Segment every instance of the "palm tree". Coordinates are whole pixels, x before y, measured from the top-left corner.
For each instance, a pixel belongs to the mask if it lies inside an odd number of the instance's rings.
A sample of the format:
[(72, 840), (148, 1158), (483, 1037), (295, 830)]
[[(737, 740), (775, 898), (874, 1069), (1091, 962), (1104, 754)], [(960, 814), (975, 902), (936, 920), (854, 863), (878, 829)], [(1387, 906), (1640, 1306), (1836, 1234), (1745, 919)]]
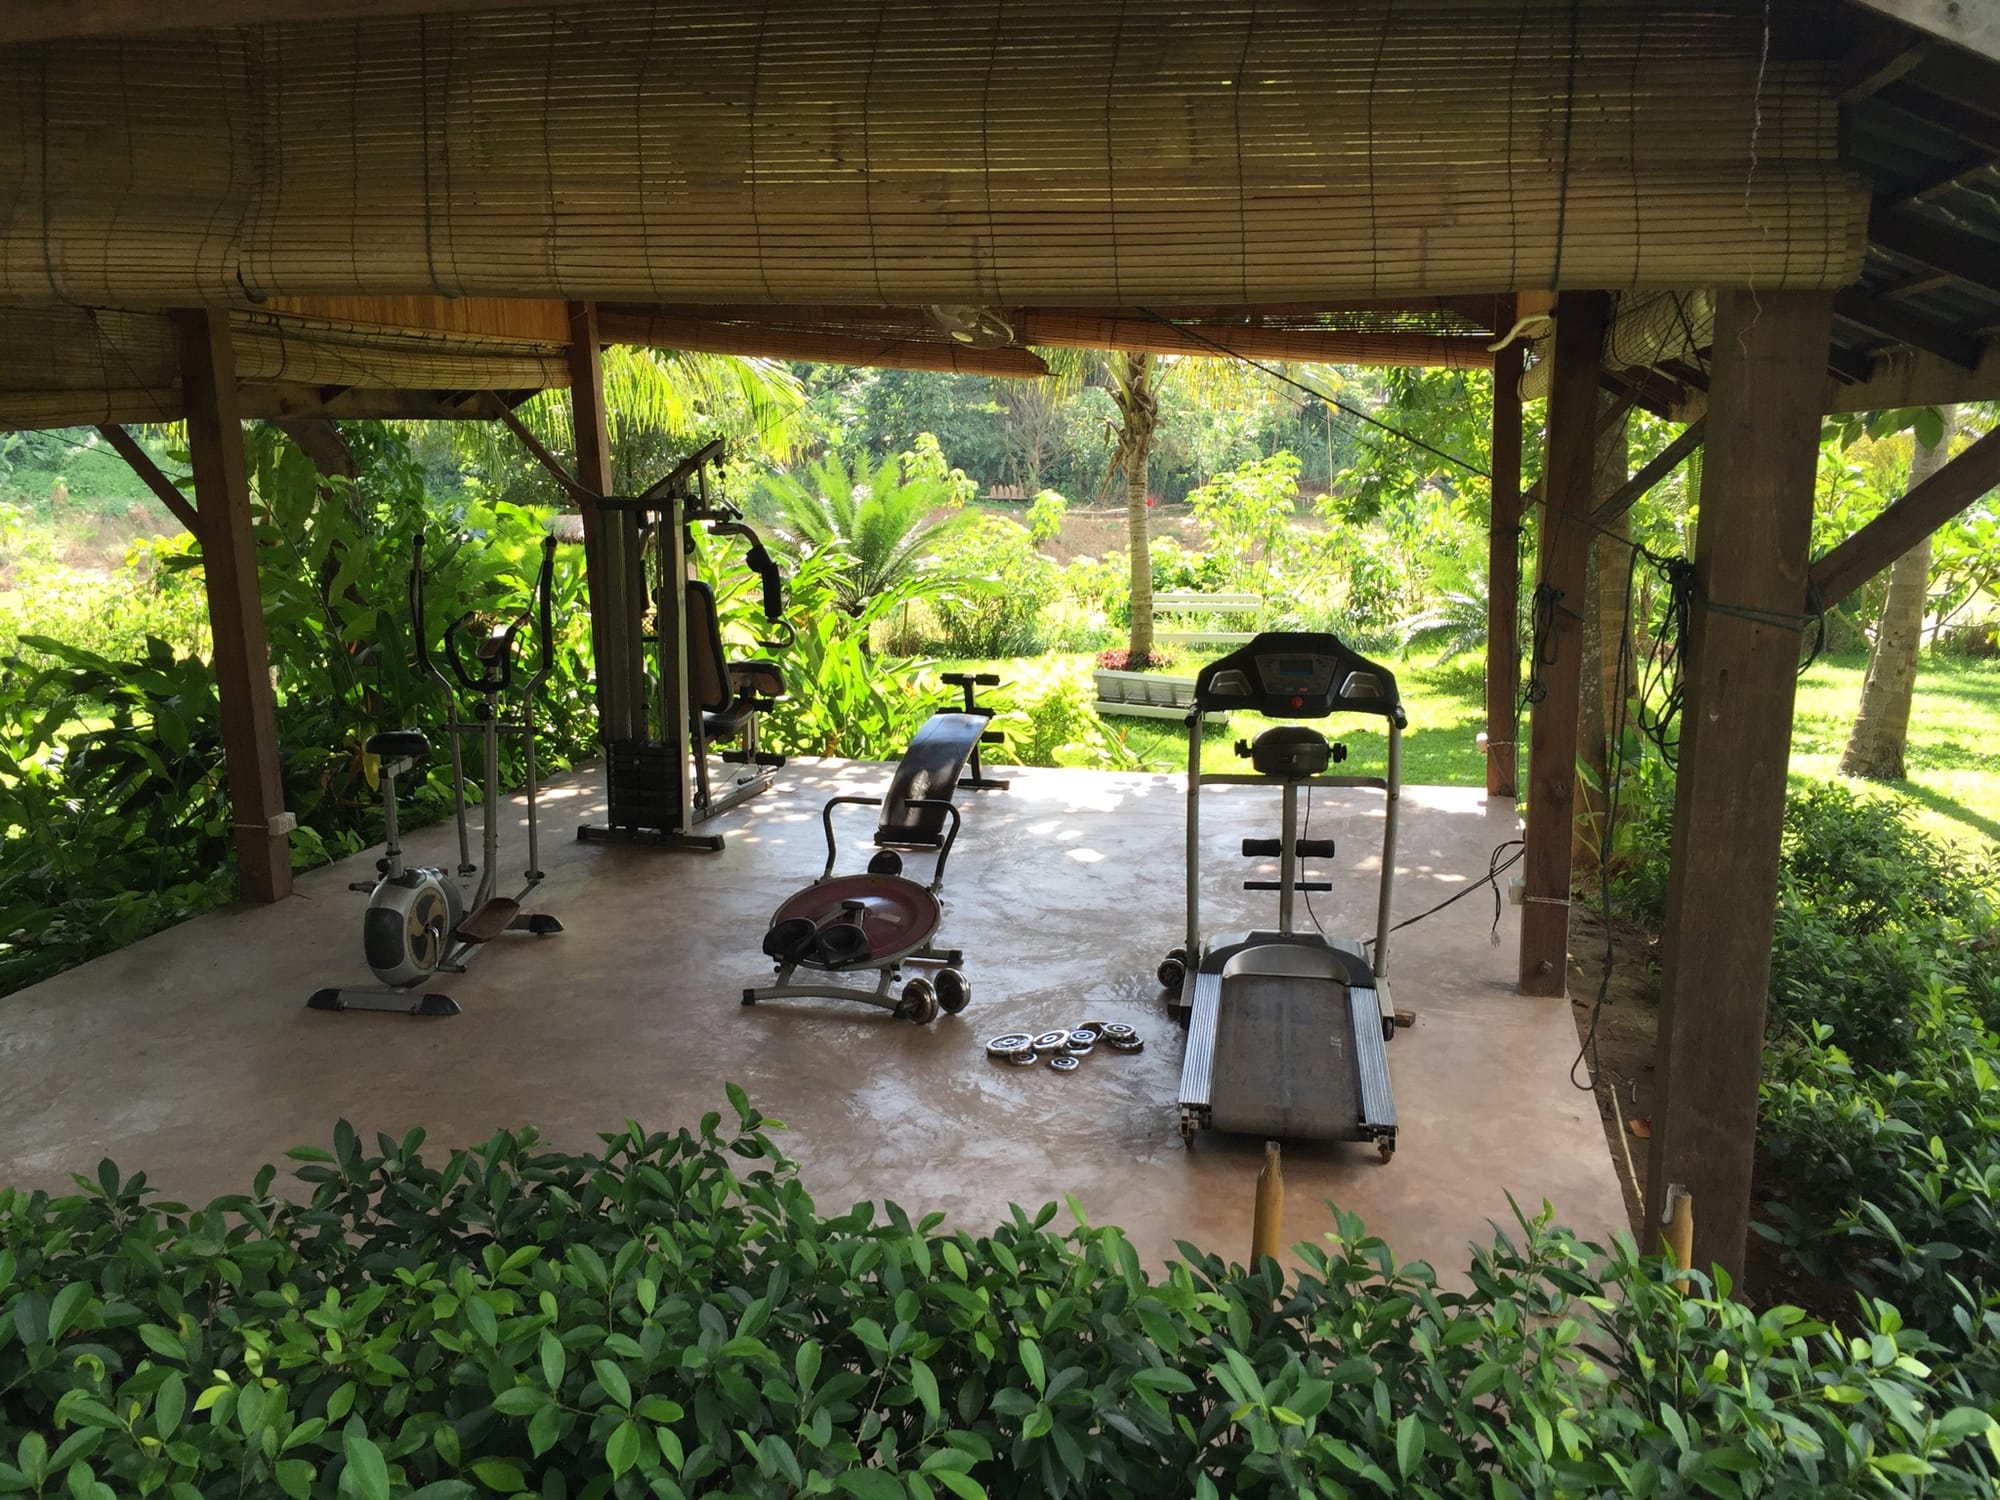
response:
[(1161, 392), (1169, 380), (1190, 381), (1206, 395), (1242, 396), (1255, 376), (1249, 366), (1232, 359), (1197, 356), (1167, 358), (1149, 353), (1093, 350), (1073, 347), (1037, 347), (1059, 391), (1098, 383), (1105, 387), (1121, 417), (1101, 495), (1121, 472), (1125, 482), (1131, 603), (1131, 617), (1126, 666), (1137, 671), (1155, 664), (1147, 473), (1159, 425)]
[[(614, 345), (602, 350), (607, 428), (611, 439), (613, 482), (625, 493), (641, 489), (699, 441), (720, 435), (774, 458), (785, 458), (796, 448), (806, 393), (798, 377), (780, 360)], [(462, 458), (491, 474), (500, 472), (519, 452), (511, 437), (494, 422), (410, 423), (416, 440), (448, 443)], [(569, 454), (575, 452), (572, 398), (567, 389), (549, 389), (522, 404), (518, 412), (525, 425), (550, 449)], [(543, 484), (538, 474), (528, 482)]]
[(842, 609), (858, 616), (868, 600), (908, 585), (920, 576), (922, 562), (939, 542), (971, 521), (969, 513), (959, 512), (933, 519), (933, 513), (957, 501), (951, 481), (912, 471), (904, 456), (891, 455), (875, 463), (863, 452), (845, 464), (837, 454), (817, 461), (802, 474), (776, 473), (760, 479), (755, 507), (772, 521), (777, 549), (797, 560), (829, 553), (841, 559), (835, 588)]
[[(1923, 623), (1927, 603), (1932, 544), (1928, 533), (1893, 564), (1864, 679), (1861, 702), (1839, 766), (1843, 774), (1885, 780), (1902, 780), (1906, 778), (1905, 753)], [(1956, 407), (1941, 407), (1942, 425), (1934, 445), (1915, 439), (1907, 487), (1914, 489), (1945, 463), (1955, 424)]]

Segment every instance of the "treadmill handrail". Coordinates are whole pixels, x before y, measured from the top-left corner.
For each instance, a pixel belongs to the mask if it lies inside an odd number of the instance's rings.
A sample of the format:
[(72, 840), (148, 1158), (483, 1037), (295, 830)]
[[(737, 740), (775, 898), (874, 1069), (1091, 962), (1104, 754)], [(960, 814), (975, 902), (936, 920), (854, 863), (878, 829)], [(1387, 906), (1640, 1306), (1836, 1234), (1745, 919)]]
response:
[[(1323, 776), (1295, 778), (1291, 784), (1305, 787), (1369, 789), (1387, 791), (1390, 784), (1384, 776)], [(1269, 776), (1241, 773), (1204, 773), (1199, 776), (1203, 785), (1281, 785), (1277, 779)]]
[[(1387, 976), (1388, 941), (1393, 925), (1391, 914), (1401, 786), (1401, 739), (1405, 724), (1398, 704), (1398, 712), (1388, 717), (1387, 774), (1383, 777), (1314, 777), (1293, 785), (1348, 787), (1383, 791), (1385, 808), (1374, 950), (1372, 968), (1377, 977)], [(1185, 829), (1186, 921), (1185, 944), (1187, 984), (1191, 986), (1201, 958), (1199, 796), (1202, 785), (1282, 785), (1269, 777), (1228, 773), (1205, 774), (1201, 769), (1202, 733), (1205, 711), (1199, 699), (1188, 715), (1189, 751)]]

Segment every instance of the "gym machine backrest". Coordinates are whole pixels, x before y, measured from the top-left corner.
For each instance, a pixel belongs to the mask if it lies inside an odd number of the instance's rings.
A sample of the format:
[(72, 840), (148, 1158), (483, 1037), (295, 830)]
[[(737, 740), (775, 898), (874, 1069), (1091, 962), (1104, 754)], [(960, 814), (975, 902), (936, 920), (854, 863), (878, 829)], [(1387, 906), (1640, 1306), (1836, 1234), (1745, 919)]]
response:
[(729, 661), (723, 647), (717, 603), (712, 588), (703, 580), (691, 579), (685, 583), (690, 694), (693, 710), (703, 713), (708, 736), (719, 740), (733, 737), (752, 714), (771, 705), (786, 692), (781, 668), (774, 662), (760, 659)]

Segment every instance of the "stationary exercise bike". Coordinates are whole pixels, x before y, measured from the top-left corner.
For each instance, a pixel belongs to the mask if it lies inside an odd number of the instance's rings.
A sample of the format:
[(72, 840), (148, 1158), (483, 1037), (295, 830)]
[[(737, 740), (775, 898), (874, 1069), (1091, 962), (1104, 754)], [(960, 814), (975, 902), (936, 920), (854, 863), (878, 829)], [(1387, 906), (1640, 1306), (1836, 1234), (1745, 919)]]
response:
[[(370, 736), (363, 748), (381, 758), (386, 844), (379, 880), (352, 885), (371, 894), (364, 922), (364, 955), (382, 988), (321, 988), (307, 1002), (312, 1009), (399, 1011), (432, 1018), (459, 1014), (461, 1007), (448, 995), (429, 991), (413, 996), (412, 991), (438, 971), (461, 973), (480, 946), (510, 930), (544, 937), (564, 930), (556, 916), (523, 911), (524, 902), (544, 877), (539, 862), (537, 811), (538, 784), (533, 719), (536, 696), (553, 663), (552, 591), (555, 538), (545, 538), (537, 581), (524, 608), (509, 617), (464, 613), (443, 632), (444, 668), (428, 648), (424, 599), (423, 537), (416, 537), (409, 595), (418, 663), (444, 687), (460, 857), (455, 878), (435, 867), (407, 866), (402, 859), (395, 782), (430, 754), (430, 742), (420, 730), (387, 731)], [(499, 740), (502, 733), (522, 736), (526, 762), (528, 865), (520, 892), (510, 897), (498, 893)], [(481, 862), (472, 862), (461, 733), (478, 734), (483, 750)], [(532, 623), (538, 638), (536, 666), (522, 689), (519, 716), (506, 719), (500, 699), (513, 685), (519, 636)], [(458, 717), (459, 691), (473, 697), (470, 723)], [(463, 900), (460, 882), (478, 875), (472, 901)]]

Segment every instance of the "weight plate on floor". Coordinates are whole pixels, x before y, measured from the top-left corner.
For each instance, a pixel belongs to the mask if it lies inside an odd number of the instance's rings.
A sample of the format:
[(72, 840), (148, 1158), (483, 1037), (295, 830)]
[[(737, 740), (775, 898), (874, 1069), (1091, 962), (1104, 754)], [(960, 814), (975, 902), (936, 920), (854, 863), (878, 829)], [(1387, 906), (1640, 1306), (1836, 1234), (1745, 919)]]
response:
[(1068, 1072), (1076, 1070), (1080, 1066), (1078, 1058), (1074, 1055), (1065, 1052), (1052, 1055), (1049, 1059), (1049, 1066), (1053, 1069), (1060, 1072)]
[(1032, 1045), (1037, 1052), (1058, 1052), (1066, 1046), (1072, 1033), (1065, 1029), (1056, 1029), (1041, 1034), (1033, 1038)]
[(1137, 1036), (1134, 1027), (1121, 1023), (1107, 1023), (1098, 1028), (1100, 1035), (1106, 1040), (1114, 1043), (1120, 1040), (1131, 1040)]
[(1125, 1039), (1109, 1039), (1107, 1044), (1114, 1050), (1123, 1053), (1137, 1053), (1144, 1050), (1144, 1041), (1136, 1037)]
[(1100, 1034), (1097, 1029), (1089, 1027), (1080, 1027), (1070, 1029), (1070, 1044), (1072, 1048), (1079, 1044), (1086, 1046), (1093, 1044), (1099, 1039)]
[(1004, 1055), (1006, 1061), (1013, 1065), (1023, 1067), (1035, 1065), (1040, 1059), (1040, 1055), (1030, 1045)]
[(1071, 1039), (1063, 1050), (1067, 1055), (1082, 1056), (1094, 1051), (1095, 1041), (1081, 1041), (1073, 1034)]
[(984, 1045), (989, 1055), (997, 1057), (1015, 1053), (1025, 1048), (1032, 1049), (1033, 1038), (1026, 1034), (1006, 1034), (989, 1039)]

